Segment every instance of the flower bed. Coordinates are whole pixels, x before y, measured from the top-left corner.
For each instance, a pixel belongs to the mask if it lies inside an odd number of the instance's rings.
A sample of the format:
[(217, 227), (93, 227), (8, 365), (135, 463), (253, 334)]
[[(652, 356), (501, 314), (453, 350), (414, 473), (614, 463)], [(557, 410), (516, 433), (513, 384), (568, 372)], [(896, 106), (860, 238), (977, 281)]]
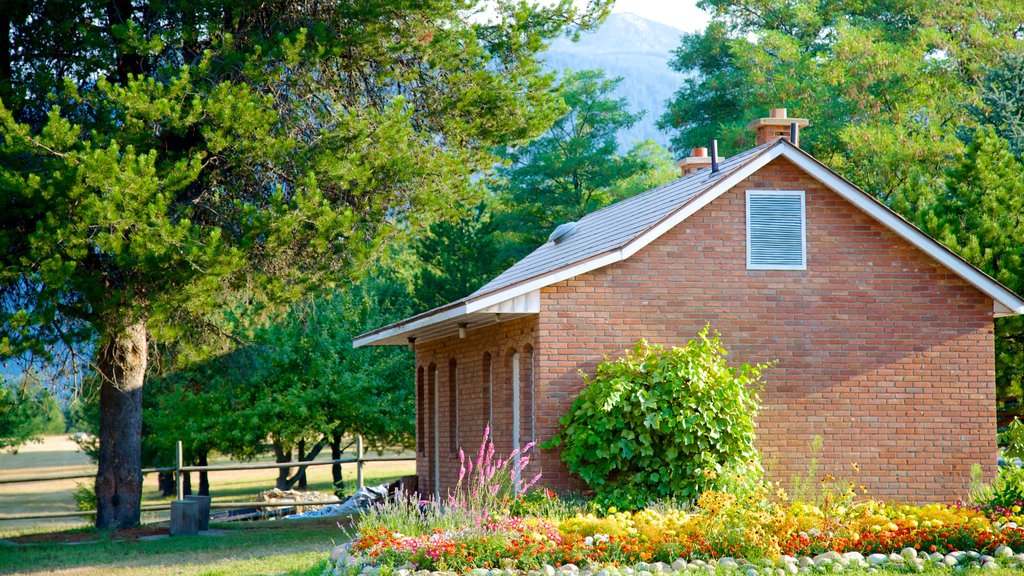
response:
[[(770, 504), (758, 510), (725, 494), (706, 493), (691, 512), (673, 508), (647, 509), (633, 513), (610, 510), (608, 514), (578, 513), (560, 520), (531, 516), (490, 517), (481, 527), (406, 535), (380, 527), (361, 531), (336, 564), (338, 574), (362, 566), (386, 567), (395, 570), (422, 570), (466, 573), (476, 569), (508, 569), (526, 572), (569, 566), (624, 566), (653, 572), (697, 566), (743, 567), (734, 557), (767, 562), (781, 569), (797, 571), (835, 562), (865, 566), (897, 563), (912, 567), (934, 563), (950, 566), (995, 564), (1000, 557), (1006, 566), (1024, 566), (1024, 555), (1014, 555), (1013, 550), (1024, 551), (1024, 529), (1016, 527), (1010, 518), (988, 516), (977, 510), (955, 506), (890, 506), (868, 501), (846, 509), (823, 510), (816, 506), (797, 503), (789, 506)], [(646, 566), (661, 563), (656, 570)]]
[(923, 506), (890, 504), (864, 499), (853, 483), (842, 483), (828, 474), (805, 501), (790, 502), (783, 489), (759, 479), (727, 483), (732, 490), (706, 490), (692, 503), (665, 502), (637, 511), (601, 510), (593, 501), (563, 499), (546, 490), (527, 491), (538, 478), (523, 482), (518, 471), (528, 470), (529, 458), (516, 452), (507, 460), (495, 459), (493, 447), (486, 439), (475, 460), (463, 460), (458, 486), (443, 500), (420, 501), (400, 497), (363, 515), (350, 543), (333, 551), (330, 569), (335, 575), (377, 574), (408, 576), (414, 572), (469, 573), (478, 576), (519, 573), (535, 576), (643, 576), (684, 571), (730, 569), (743, 571), (749, 576), (772, 576), (824, 570), (834, 572), (849, 567), (922, 571), (929, 566), (957, 569), (969, 566), (1024, 568), (1024, 542), (1022, 502), (1006, 498), (1004, 489), (975, 506), (934, 504)]

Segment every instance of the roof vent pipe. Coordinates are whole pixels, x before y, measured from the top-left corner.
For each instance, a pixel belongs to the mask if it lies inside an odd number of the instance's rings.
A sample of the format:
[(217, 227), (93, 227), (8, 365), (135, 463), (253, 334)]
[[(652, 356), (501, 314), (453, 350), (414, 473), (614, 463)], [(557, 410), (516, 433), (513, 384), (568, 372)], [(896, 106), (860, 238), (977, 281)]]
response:
[(711, 167), (711, 172), (716, 174), (719, 170), (719, 163), (717, 141), (715, 138), (710, 141)]
[(799, 147), (799, 125), (796, 121), (790, 124), (790, 141), (794, 146)]

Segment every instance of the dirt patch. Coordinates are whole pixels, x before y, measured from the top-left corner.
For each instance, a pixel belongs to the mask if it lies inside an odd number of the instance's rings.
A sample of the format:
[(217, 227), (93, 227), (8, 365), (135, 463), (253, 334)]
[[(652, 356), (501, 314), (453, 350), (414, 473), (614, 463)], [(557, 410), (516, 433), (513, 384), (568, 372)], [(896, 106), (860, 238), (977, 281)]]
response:
[(170, 534), (167, 526), (142, 526), (136, 528), (106, 532), (98, 532), (90, 530), (73, 530), (58, 532), (31, 534), (10, 538), (6, 541), (17, 544), (66, 543), (77, 543), (112, 540), (137, 540), (138, 538)]

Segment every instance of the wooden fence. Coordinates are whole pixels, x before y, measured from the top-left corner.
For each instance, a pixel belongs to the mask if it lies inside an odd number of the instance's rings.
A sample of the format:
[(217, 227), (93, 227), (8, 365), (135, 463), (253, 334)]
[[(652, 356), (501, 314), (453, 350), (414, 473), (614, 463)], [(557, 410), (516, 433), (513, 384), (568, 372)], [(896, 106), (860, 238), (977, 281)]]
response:
[[(192, 472), (229, 471), (263, 469), (300, 468), (302, 473), (307, 467), (340, 464), (356, 464), (356, 478), (357, 488), (364, 487), (364, 467), (367, 462), (390, 462), (415, 461), (415, 456), (405, 456), (367, 457), (364, 453), (362, 437), (358, 436), (342, 450), (355, 446), (355, 455), (338, 459), (305, 461), (281, 463), (252, 463), (198, 466), (184, 465), (182, 441), (177, 441), (176, 462), (175, 467), (146, 468), (141, 471), (143, 475), (164, 472), (174, 472), (178, 499), (184, 499), (182, 474)], [(216, 509), (247, 508), (273, 508), (299, 506), (342, 504), (344, 500), (329, 500), (327, 501), (285, 501), (265, 502), (211, 501), (211, 508)], [(0, 515), (0, 521), (57, 518), (78, 516), (87, 517), (96, 515), (96, 510), (83, 511), (51, 512), (27, 514)], [(0, 485), (75, 479), (95, 478), (96, 472), (28, 478), (0, 479)], [(141, 506), (142, 512), (166, 511), (171, 509), (170, 503)]]

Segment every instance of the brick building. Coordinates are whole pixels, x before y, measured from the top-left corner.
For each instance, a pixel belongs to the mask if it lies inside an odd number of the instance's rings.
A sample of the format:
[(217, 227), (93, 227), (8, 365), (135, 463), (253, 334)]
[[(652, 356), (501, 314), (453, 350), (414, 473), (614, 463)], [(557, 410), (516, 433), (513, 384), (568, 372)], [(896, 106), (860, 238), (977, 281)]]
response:
[[(981, 464), (990, 476), (996, 463), (993, 317), (1024, 313), (1024, 301), (788, 141), (807, 120), (788, 118), (779, 108), (770, 117), (750, 122), (758, 135), (756, 148), (713, 163), (702, 151), (680, 162), (684, 176), (673, 182), (612, 205), (558, 229), (551, 240), (468, 297), (360, 336), (354, 345), (409, 345), (416, 352), (417, 462), (421, 492), (445, 491), (456, 482), (459, 447), (476, 448), (486, 424), (491, 423), (498, 453), (550, 437), (581, 387), (580, 370), (591, 373), (604, 356), (619, 357), (641, 337), (666, 345), (684, 345), (707, 323), (720, 332), (734, 362), (778, 361), (767, 373), (757, 441), (770, 477), (785, 481), (806, 468), (815, 435), (823, 438), (820, 472), (849, 478), (849, 462), (860, 464), (859, 480), (875, 498), (949, 502), (965, 496), (972, 464)], [(533, 460), (547, 487), (580, 488), (553, 451), (544, 451)]]

